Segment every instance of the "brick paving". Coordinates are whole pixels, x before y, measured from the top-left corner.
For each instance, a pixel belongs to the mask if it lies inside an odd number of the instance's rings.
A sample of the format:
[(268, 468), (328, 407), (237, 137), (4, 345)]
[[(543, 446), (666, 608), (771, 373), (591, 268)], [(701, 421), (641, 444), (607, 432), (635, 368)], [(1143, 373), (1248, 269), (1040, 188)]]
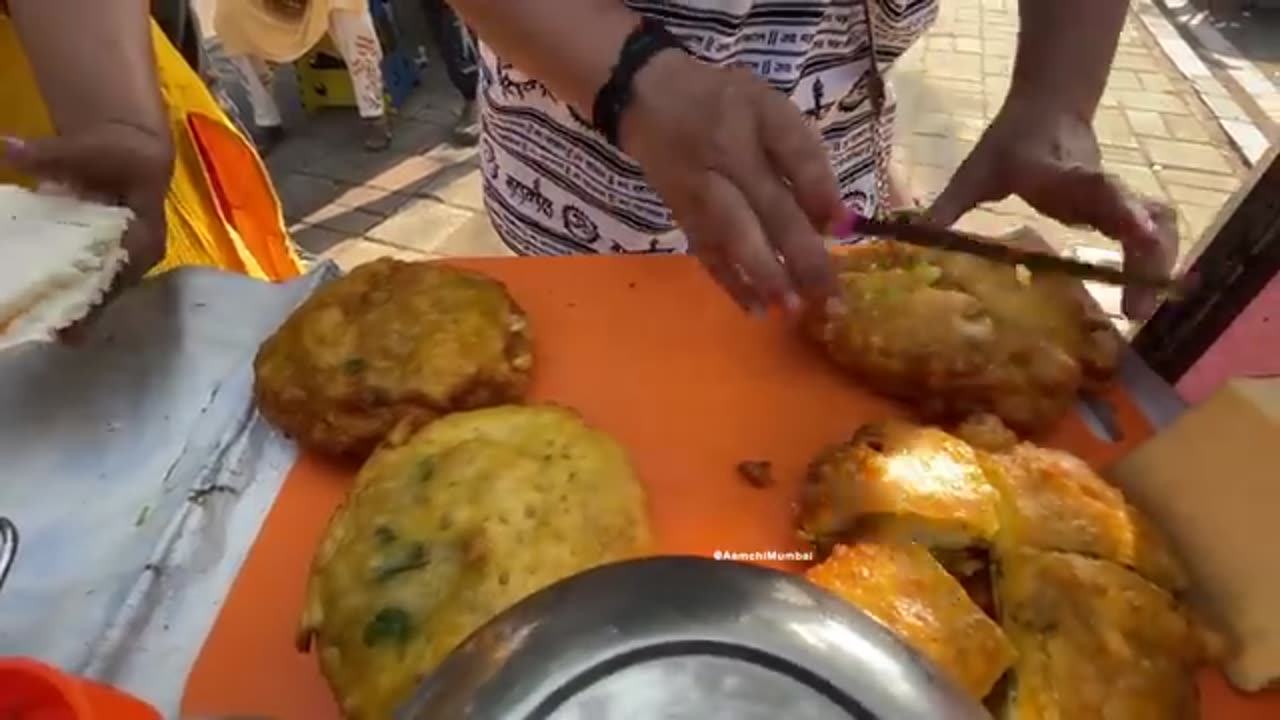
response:
[[(305, 119), (268, 160), (294, 236), (306, 250), (348, 267), (387, 253), (410, 258), (508, 254), (484, 218), (475, 152), (450, 146), (447, 137), (461, 102), (437, 67), (428, 72), (422, 88), (397, 112), (394, 145), (389, 153), (368, 154), (361, 151), (353, 113), (329, 111)], [(1141, 25), (1130, 18), (1095, 124), (1106, 165), (1138, 191), (1176, 206), (1181, 219), (1184, 254), (1190, 250), (1246, 176), (1245, 164), (1200, 98)], [(932, 32), (899, 63), (893, 78), (900, 106), (895, 162), (919, 198), (937, 194), (999, 107), (1007, 91), (1017, 29), (1016, 0), (943, 0), (940, 18)], [(1027, 224), (1039, 230), (1062, 252), (1080, 248), (1113, 248), (1113, 243), (1095, 234), (1063, 227), (1038, 215), (1018, 199), (1011, 199), (976, 210), (961, 221), (965, 227), (992, 234)], [(1100, 300), (1111, 306), (1110, 297), (1100, 292)]]
[[(1134, 17), (1127, 23), (1095, 124), (1106, 167), (1139, 192), (1174, 205), (1180, 214), (1184, 254), (1190, 251), (1233, 191), (1242, 183), (1247, 169), (1209, 110)], [(939, 20), (927, 38), (900, 61), (894, 79), (900, 105), (899, 134), (896, 161), (917, 196), (928, 198), (936, 195), (998, 109), (1007, 92), (1016, 38), (1016, 0), (944, 0)], [(1017, 198), (977, 209), (960, 222), (972, 230), (996, 233), (1026, 224), (1038, 229), (1062, 252), (1078, 245), (1108, 249), (1114, 244), (1097, 234), (1066, 228), (1037, 214)]]
[(394, 140), (388, 153), (368, 153), (362, 150), (354, 113), (335, 110), (323, 111), (294, 124), (288, 137), (267, 159), (292, 235), (305, 252), (330, 259), (347, 268), (386, 254), (408, 258), (504, 255), (509, 253), (493, 233), (484, 213), (475, 150), (453, 146), (448, 139), (462, 102), (437, 66), (425, 75), (423, 85), (394, 115)]

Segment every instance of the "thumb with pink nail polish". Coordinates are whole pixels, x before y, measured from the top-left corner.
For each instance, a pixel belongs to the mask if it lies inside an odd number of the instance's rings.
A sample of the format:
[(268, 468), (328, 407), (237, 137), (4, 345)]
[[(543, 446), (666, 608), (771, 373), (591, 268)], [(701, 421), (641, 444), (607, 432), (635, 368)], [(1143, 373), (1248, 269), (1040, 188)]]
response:
[(6, 162), (16, 160), (26, 149), (26, 143), (17, 137), (7, 136), (0, 136), (3, 142), (0, 146), (3, 150), (0, 158)]

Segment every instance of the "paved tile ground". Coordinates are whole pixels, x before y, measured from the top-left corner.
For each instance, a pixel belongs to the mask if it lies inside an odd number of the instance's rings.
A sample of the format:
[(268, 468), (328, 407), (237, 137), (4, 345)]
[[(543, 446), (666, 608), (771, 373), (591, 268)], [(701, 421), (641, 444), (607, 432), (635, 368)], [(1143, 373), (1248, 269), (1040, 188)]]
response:
[(1267, 9), (1257, 9), (1239, 16), (1211, 19), (1214, 26), (1276, 83), (1280, 85), (1280, 6)]
[(1224, 130), (1247, 163), (1256, 164), (1265, 157), (1279, 130), (1267, 108), (1280, 108), (1280, 91), (1262, 71), (1213, 26), (1210, 15), (1188, 0), (1132, 0), (1134, 14), (1213, 115), (1218, 125)]
[[(361, 151), (353, 112), (329, 111), (305, 119), (268, 160), (295, 237), (306, 250), (350, 266), (384, 254), (420, 257), (506, 254), (484, 217), (475, 152), (451, 146), (446, 138), (461, 101), (436, 67), (428, 73), (423, 86), (398, 114), (392, 151), (379, 155)], [(1200, 98), (1139, 23), (1130, 20), (1095, 124), (1107, 166), (1139, 191), (1177, 207), (1183, 227), (1183, 252), (1189, 251), (1245, 177), (1244, 164)], [(944, 0), (939, 21), (928, 37), (903, 58), (893, 77), (901, 108), (895, 161), (919, 197), (937, 193), (998, 109), (1007, 90), (1017, 29), (1016, 0)], [(1113, 244), (1095, 234), (1069, 229), (1038, 216), (1019, 200), (1013, 199), (974, 211), (961, 222), (977, 231), (998, 232), (1024, 225), (1036, 227), (1063, 252), (1077, 246), (1109, 249)], [(1112, 307), (1113, 296), (1099, 298)]]
[[(1095, 124), (1107, 168), (1140, 192), (1176, 206), (1182, 218), (1184, 250), (1188, 252), (1244, 177), (1244, 166), (1209, 111), (1134, 18), (1129, 19)], [(928, 197), (937, 193), (999, 107), (1007, 92), (1017, 27), (1016, 0), (944, 0), (942, 14), (928, 38), (905, 57), (896, 71), (895, 83), (901, 108), (897, 162), (909, 176), (914, 193)], [(1025, 224), (1035, 227), (1064, 251), (1076, 244), (1109, 248), (1113, 244), (1096, 234), (1068, 229), (1038, 216), (1020, 200), (1011, 199), (973, 212), (961, 222), (976, 230), (994, 232)]]
[(483, 210), (475, 150), (455, 146), (448, 140), (462, 102), (437, 67), (427, 73), (422, 86), (394, 115), (394, 139), (390, 151), (370, 154), (361, 148), (360, 129), (352, 111), (325, 110), (294, 124), (286, 140), (266, 158), (294, 238), (307, 253), (329, 257), (347, 267), (387, 254), (410, 257), (474, 256), (508, 254), (493, 234)]

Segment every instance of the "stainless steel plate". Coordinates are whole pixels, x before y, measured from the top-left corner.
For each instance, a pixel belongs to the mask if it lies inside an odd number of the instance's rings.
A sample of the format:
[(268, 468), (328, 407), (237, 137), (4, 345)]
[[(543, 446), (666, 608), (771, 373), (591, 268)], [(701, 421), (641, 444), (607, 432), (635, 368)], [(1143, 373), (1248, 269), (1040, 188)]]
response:
[(398, 720), (778, 720), (977, 720), (990, 715), (890, 632), (852, 606), (796, 576), (756, 566), (696, 557), (665, 557), (609, 565), (567, 579), (519, 603), (473, 634), (428, 678), (397, 716)]

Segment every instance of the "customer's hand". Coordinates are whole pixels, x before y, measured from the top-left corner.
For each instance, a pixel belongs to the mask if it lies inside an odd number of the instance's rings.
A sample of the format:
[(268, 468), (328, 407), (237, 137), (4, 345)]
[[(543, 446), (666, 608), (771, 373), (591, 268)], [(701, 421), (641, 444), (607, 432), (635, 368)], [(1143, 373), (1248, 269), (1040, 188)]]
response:
[(798, 310), (803, 301), (822, 303), (835, 295), (835, 276), (822, 235), (840, 213), (841, 199), (827, 154), (816, 131), (808, 125), (793, 102), (744, 69), (715, 68), (674, 50), (657, 55), (636, 77), (632, 102), (621, 119), (620, 138), (623, 149), (639, 162), (649, 183), (661, 196), (688, 237), (690, 248), (712, 275), (744, 309), (761, 314), (772, 303)]
[(0, 153), (0, 162), (43, 183), (53, 183), (87, 199), (129, 207), (135, 214), (123, 242), (128, 254), (128, 262), (121, 274), (120, 284), (138, 280), (163, 258), (166, 238), (165, 197), (172, 176), (173, 160), (170, 139), (158, 137), (139, 128), (115, 123), (96, 126), (71, 136), (60, 136), (31, 140), (7, 139)]
[[(1018, 195), (1040, 212), (1071, 226), (1089, 226), (1118, 241), (1124, 250), (1125, 266), (1164, 273), (1172, 272), (1177, 252), (1177, 219), (1172, 210), (1160, 203), (1139, 198), (1114, 177), (1103, 172), (1097, 140), (1088, 121), (1034, 102), (1007, 102), (929, 211), (934, 220), (949, 225), (978, 204)], [(1150, 317), (1158, 302), (1151, 291), (1128, 289), (1122, 305), (1126, 315), (1139, 319)]]

